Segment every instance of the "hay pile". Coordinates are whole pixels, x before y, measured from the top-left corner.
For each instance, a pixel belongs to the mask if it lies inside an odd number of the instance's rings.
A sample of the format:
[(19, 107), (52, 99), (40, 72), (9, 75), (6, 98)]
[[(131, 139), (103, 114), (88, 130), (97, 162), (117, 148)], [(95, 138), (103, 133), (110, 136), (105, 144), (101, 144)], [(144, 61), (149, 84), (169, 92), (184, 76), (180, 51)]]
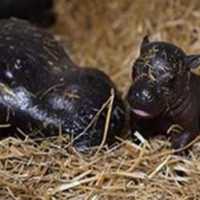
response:
[[(173, 199), (196, 200), (200, 199), (200, 139), (199, 137), (187, 155), (176, 155), (171, 152), (170, 144), (164, 140), (154, 139), (139, 146), (128, 140), (119, 142), (117, 146), (110, 149), (105, 148), (100, 151), (91, 155), (81, 155), (70, 146), (67, 138), (61, 136), (36, 143), (28, 138), (23, 141), (18, 139), (8, 138), (0, 142), (0, 199), (17, 200), (58, 200), (97, 200), (101, 199), (106, 200), (131, 199), (144, 200)], [(142, 0), (57, 0), (58, 22), (52, 31), (58, 35), (66, 45), (75, 62), (81, 64), (100, 68), (109, 74), (121, 90), (125, 94), (130, 83), (129, 78), (131, 64), (137, 55), (140, 42), (143, 36), (148, 33), (156, 40), (161, 39), (175, 43), (191, 53), (200, 52), (200, 0), (182, 1), (168, 0), (164, 1), (156, 0), (152, 1)]]

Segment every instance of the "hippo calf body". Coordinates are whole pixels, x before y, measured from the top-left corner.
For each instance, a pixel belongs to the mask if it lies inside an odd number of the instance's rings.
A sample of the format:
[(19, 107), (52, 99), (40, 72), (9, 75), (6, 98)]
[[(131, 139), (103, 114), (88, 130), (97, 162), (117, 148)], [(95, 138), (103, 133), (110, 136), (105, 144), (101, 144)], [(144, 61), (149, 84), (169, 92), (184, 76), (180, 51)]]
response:
[(148, 38), (145, 37), (141, 46), (140, 55), (136, 60), (132, 69), (132, 76), (133, 82), (128, 92), (127, 97), (131, 110), (130, 123), (132, 130), (133, 131), (137, 130), (146, 138), (160, 134), (168, 134), (172, 144), (173, 148), (177, 149), (183, 147), (193, 140), (198, 134), (200, 130), (200, 77), (191, 72), (191, 69), (197, 68), (200, 63), (200, 55), (186, 55), (184, 51), (172, 44), (164, 42), (150, 42)]

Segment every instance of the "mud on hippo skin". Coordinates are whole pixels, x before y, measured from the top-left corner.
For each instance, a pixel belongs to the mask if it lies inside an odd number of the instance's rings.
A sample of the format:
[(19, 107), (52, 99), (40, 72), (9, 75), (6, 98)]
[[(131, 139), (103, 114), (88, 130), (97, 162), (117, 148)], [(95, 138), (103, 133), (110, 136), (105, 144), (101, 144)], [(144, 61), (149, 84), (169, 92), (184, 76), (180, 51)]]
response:
[[(199, 119), (200, 117), (200, 105), (199, 101), (200, 95), (200, 77), (199, 77), (191, 72), (191, 68), (197, 68), (200, 64), (200, 55), (186, 55), (184, 51), (178, 47), (170, 43), (164, 42), (150, 42), (147, 36), (145, 37), (142, 43), (139, 56), (136, 60), (132, 68), (132, 77), (133, 81), (127, 95), (127, 99), (131, 110), (130, 119), (130, 123), (132, 131), (138, 130), (144, 137), (148, 138), (160, 134), (168, 135), (171, 141), (173, 148), (177, 149), (183, 147), (192, 141), (197, 136), (200, 129)], [(172, 127), (178, 127), (179, 133)]]

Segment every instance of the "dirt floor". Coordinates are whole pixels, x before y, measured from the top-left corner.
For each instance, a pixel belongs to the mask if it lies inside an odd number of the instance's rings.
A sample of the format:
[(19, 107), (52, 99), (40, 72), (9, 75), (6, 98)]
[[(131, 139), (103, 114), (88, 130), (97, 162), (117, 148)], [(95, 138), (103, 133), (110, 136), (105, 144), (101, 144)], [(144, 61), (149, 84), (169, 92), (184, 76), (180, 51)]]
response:
[[(0, 199), (17, 200), (91, 200), (118, 200), (122, 199), (153, 200), (200, 200), (200, 136), (195, 142), (187, 154), (181, 156), (173, 153), (168, 142), (158, 139), (153, 139), (139, 146), (129, 140), (123, 140), (112, 149), (105, 149), (93, 155), (82, 155), (74, 151), (68, 144), (66, 138), (60, 137), (39, 144), (29, 139), (23, 141), (9, 138), (0, 142)], [(200, 52), (200, 0), (151, 0), (56, 0), (56, 10), (58, 14), (58, 22), (51, 30), (63, 43), (74, 61), (82, 66), (96, 67), (104, 71), (109, 75), (121, 91), (125, 95), (131, 82), (130, 77), (132, 63), (137, 56), (142, 38), (148, 34), (152, 40), (160, 40), (169, 41), (181, 47), (190, 54)]]

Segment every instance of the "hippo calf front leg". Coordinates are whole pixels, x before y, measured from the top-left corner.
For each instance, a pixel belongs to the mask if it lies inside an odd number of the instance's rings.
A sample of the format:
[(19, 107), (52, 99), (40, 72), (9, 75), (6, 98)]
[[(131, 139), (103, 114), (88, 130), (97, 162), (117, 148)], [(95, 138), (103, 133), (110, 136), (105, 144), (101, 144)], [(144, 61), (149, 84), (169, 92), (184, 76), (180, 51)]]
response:
[(172, 148), (175, 149), (179, 149), (183, 148), (188, 144), (194, 140), (198, 134), (197, 130), (196, 132), (191, 132), (187, 130), (185, 130), (181, 132), (177, 134), (178, 133), (172, 134), (172, 135), (170, 139), (171, 140)]
[[(180, 125), (183, 129), (177, 133), (173, 132), (173, 129), (170, 138), (172, 146), (175, 149), (179, 149), (183, 148), (195, 139), (199, 133), (199, 120), (197, 111), (198, 110), (191, 107), (192, 108), (187, 111), (187, 115), (184, 112), (183, 118), (179, 118), (179, 123), (176, 124), (180, 124)], [(187, 116), (187, 118), (185, 117)]]

